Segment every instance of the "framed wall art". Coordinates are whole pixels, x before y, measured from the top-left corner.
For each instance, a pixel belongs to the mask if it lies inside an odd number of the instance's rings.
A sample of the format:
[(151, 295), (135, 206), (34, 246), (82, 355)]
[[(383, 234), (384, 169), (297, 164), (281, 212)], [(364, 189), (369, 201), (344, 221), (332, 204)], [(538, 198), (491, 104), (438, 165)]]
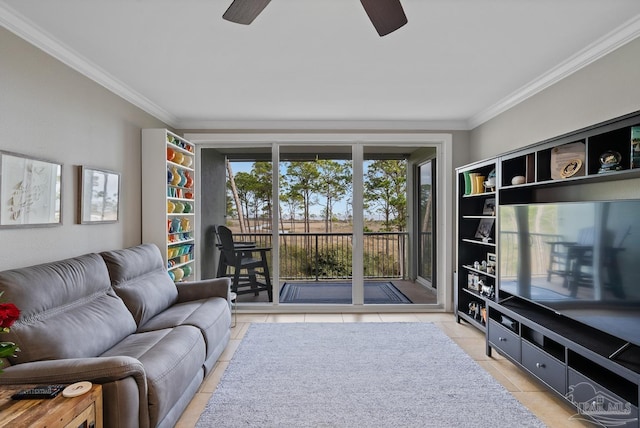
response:
[(62, 208), (61, 204), (62, 182), (62, 164), (54, 162), (33, 158), (15, 153), (0, 151), (0, 227), (6, 228), (19, 227), (52, 226), (62, 225)]
[(79, 222), (83, 224), (106, 223), (113, 223), (119, 221), (119, 204), (120, 182), (120, 174), (116, 172), (84, 166), (79, 167), (80, 175), (79, 183), (80, 181)]

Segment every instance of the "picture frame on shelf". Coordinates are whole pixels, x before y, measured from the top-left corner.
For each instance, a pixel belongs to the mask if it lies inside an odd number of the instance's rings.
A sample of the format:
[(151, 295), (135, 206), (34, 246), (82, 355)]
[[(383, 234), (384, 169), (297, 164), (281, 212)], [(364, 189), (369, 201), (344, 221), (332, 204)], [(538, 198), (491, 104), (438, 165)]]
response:
[(495, 274), (497, 266), (497, 257), (495, 253), (487, 253), (487, 273), (491, 274)]
[(121, 180), (118, 172), (84, 166), (79, 166), (79, 175), (80, 191), (78, 216), (80, 224), (91, 224), (114, 223), (119, 221), (119, 200)]
[(55, 162), (31, 157), (11, 152), (0, 151), (0, 215), (0, 227), (7, 228), (48, 226), (57, 226), (62, 224), (62, 164)]
[(640, 126), (631, 127), (631, 169), (640, 168)]
[(551, 151), (551, 178), (555, 180), (565, 179), (575, 176), (585, 176), (586, 146), (584, 140), (580, 140), (572, 143), (569, 143), (554, 147)]
[(497, 257), (495, 253), (487, 253), (487, 265), (490, 266), (496, 266), (497, 262)]
[(474, 273), (469, 273), (468, 275), (467, 288), (473, 291), (479, 291), (478, 279), (478, 275)]
[(482, 218), (479, 222), (477, 230), (474, 237), (480, 239), (485, 242), (489, 241), (492, 238), (490, 238), (494, 223), (494, 218)]
[(495, 215), (496, 203), (496, 199), (494, 198), (487, 198), (486, 200), (485, 198), (482, 214), (485, 215)]

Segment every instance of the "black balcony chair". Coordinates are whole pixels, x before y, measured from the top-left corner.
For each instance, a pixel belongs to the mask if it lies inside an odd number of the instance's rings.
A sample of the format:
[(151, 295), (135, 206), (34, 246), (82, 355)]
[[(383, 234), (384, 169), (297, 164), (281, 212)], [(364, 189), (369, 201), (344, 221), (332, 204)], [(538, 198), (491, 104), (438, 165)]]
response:
[[(219, 259), (218, 261), (216, 277), (222, 277), (227, 276), (226, 274), (229, 265), (222, 250), (222, 244), (218, 230), (222, 226), (217, 224), (213, 226), (215, 234), (215, 243), (216, 247), (219, 251)], [(234, 241), (234, 248), (239, 249), (256, 247), (256, 243), (247, 241)]]
[[(269, 270), (267, 262), (267, 253), (272, 248), (264, 247), (257, 247), (253, 245), (245, 243), (234, 243), (233, 239), (233, 235), (230, 229), (220, 225), (216, 231), (221, 252), (221, 256), (218, 269), (218, 277), (227, 276), (232, 279), (231, 290), (239, 295), (252, 293), (257, 296), (262, 291), (267, 291), (269, 300), (273, 302), (272, 287)], [(260, 282), (257, 277), (261, 277)]]
[[(593, 286), (594, 282), (593, 274), (594, 254), (594, 247), (596, 243), (595, 230), (591, 228), (580, 229), (576, 242), (567, 242), (563, 241), (547, 242), (551, 246), (549, 266), (547, 272), (547, 281), (550, 281), (552, 273), (563, 278), (563, 287), (569, 288), (571, 295), (575, 297), (578, 286)], [(607, 285), (616, 297), (624, 297), (624, 293), (621, 288), (621, 279), (618, 267), (617, 258), (618, 253), (624, 250), (623, 243), (630, 230), (630, 226), (620, 228), (616, 231), (604, 230), (601, 237), (602, 258), (601, 265), (606, 271), (608, 279)]]

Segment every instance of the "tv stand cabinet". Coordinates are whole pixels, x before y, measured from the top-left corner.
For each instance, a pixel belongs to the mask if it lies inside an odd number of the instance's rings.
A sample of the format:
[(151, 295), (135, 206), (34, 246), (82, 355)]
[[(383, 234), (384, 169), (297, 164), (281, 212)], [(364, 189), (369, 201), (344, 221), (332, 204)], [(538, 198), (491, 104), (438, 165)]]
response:
[[(607, 426), (612, 425), (638, 428), (638, 407), (640, 399), (640, 347), (628, 344), (617, 338), (526, 301), (514, 297), (500, 303), (488, 301), (487, 354), (491, 355), (493, 349), (544, 383), (552, 390), (575, 405), (579, 413)], [(624, 351), (614, 355), (623, 347)]]
[[(640, 115), (639, 111), (485, 160), (457, 168), (457, 222), (455, 287), (454, 291), (456, 320), (465, 322), (485, 332), (487, 356), (495, 350), (519, 367), (533, 375), (556, 393), (576, 406), (576, 417), (595, 421), (598, 425), (640, 428), (639, 416), (640, 388), (640, 347), (571, 318), (501, 290), (500, 258), (503, 252), (495, 229), (500, 227), (500, 206), (518, 204), (640, 199)], [(495, 187), (469, 191), (467, 178), (471, 174), (487, 177), (495, 171)], [(476, 239), (483, 222), (493, 224), (487, 239)], [(615, 167), (609, 168), (602, 161), (611, 153), (619, 154)], [(496, 269), (490, 270), (481, 263), (493, 259)], [(470, 279), (481, 277), (483, 288)], [(486, 209), (493, 203), (496, 208), (492, 213)]]

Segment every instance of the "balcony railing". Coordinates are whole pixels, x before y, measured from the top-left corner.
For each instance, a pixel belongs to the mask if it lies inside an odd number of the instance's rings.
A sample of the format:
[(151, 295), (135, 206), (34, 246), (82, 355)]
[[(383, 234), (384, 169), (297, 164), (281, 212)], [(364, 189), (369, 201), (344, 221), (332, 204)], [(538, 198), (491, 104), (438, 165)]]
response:
[[(287, 233), (279, 235), (280, 245), (279, 259), (280, 279), (287, 280), (351, 279), (352, 275), (352, 233)], [(365, 232), (363, 249), (364, 277), (368, 279), (382, 278), (397, 279), (405, 279), (407, 272), (407, 232)], [(254, 242), (258, 246), (272, 247), (272, 235), (268, 233), (234, 233), (234, 242)]]
[[(287, 233), (280, 235), (280, 279), (285, 280), (313, 280), (352, 279), (352, 233)], [(365, 279), (406, 279), (408, 258), (407, 250), (408, 234), (404, 232), (364, 232), (364, 275)], [(535, 276), (545, 276), (549, 267), (551, 243), (561, 239), (561, 235), (541, 234), (531, 234), (529, 243), (531, 254), (531, 273)], [(503, 232), (500, 248), (500, 274), (504, 279), (516, 276), (517, 242), (517, 232)], [(268, 233), (234, 233), (234, 242), (254, 242), (258, 246), (272, 247), (272, 235)], [(423, 248), (430, 248), (431, 234), (425, 234), (422, 238), (425, 242)]]
[[(546, 234), (530, 233), (529, 238), (530, 264), (529, 268), (532, 276), (546, 276), (550, 268), (551, 250), (551, 244), (562, 240), (562, 236), (555, 234)], [(502, 279), (513, 278), (517, 277), (518, 259), (518, 233), (514, 231), (513, 232), (505, 231), (501, 232), (500, 249), (500, 256), (499, 260), (500, 266), (499, 271)]]

